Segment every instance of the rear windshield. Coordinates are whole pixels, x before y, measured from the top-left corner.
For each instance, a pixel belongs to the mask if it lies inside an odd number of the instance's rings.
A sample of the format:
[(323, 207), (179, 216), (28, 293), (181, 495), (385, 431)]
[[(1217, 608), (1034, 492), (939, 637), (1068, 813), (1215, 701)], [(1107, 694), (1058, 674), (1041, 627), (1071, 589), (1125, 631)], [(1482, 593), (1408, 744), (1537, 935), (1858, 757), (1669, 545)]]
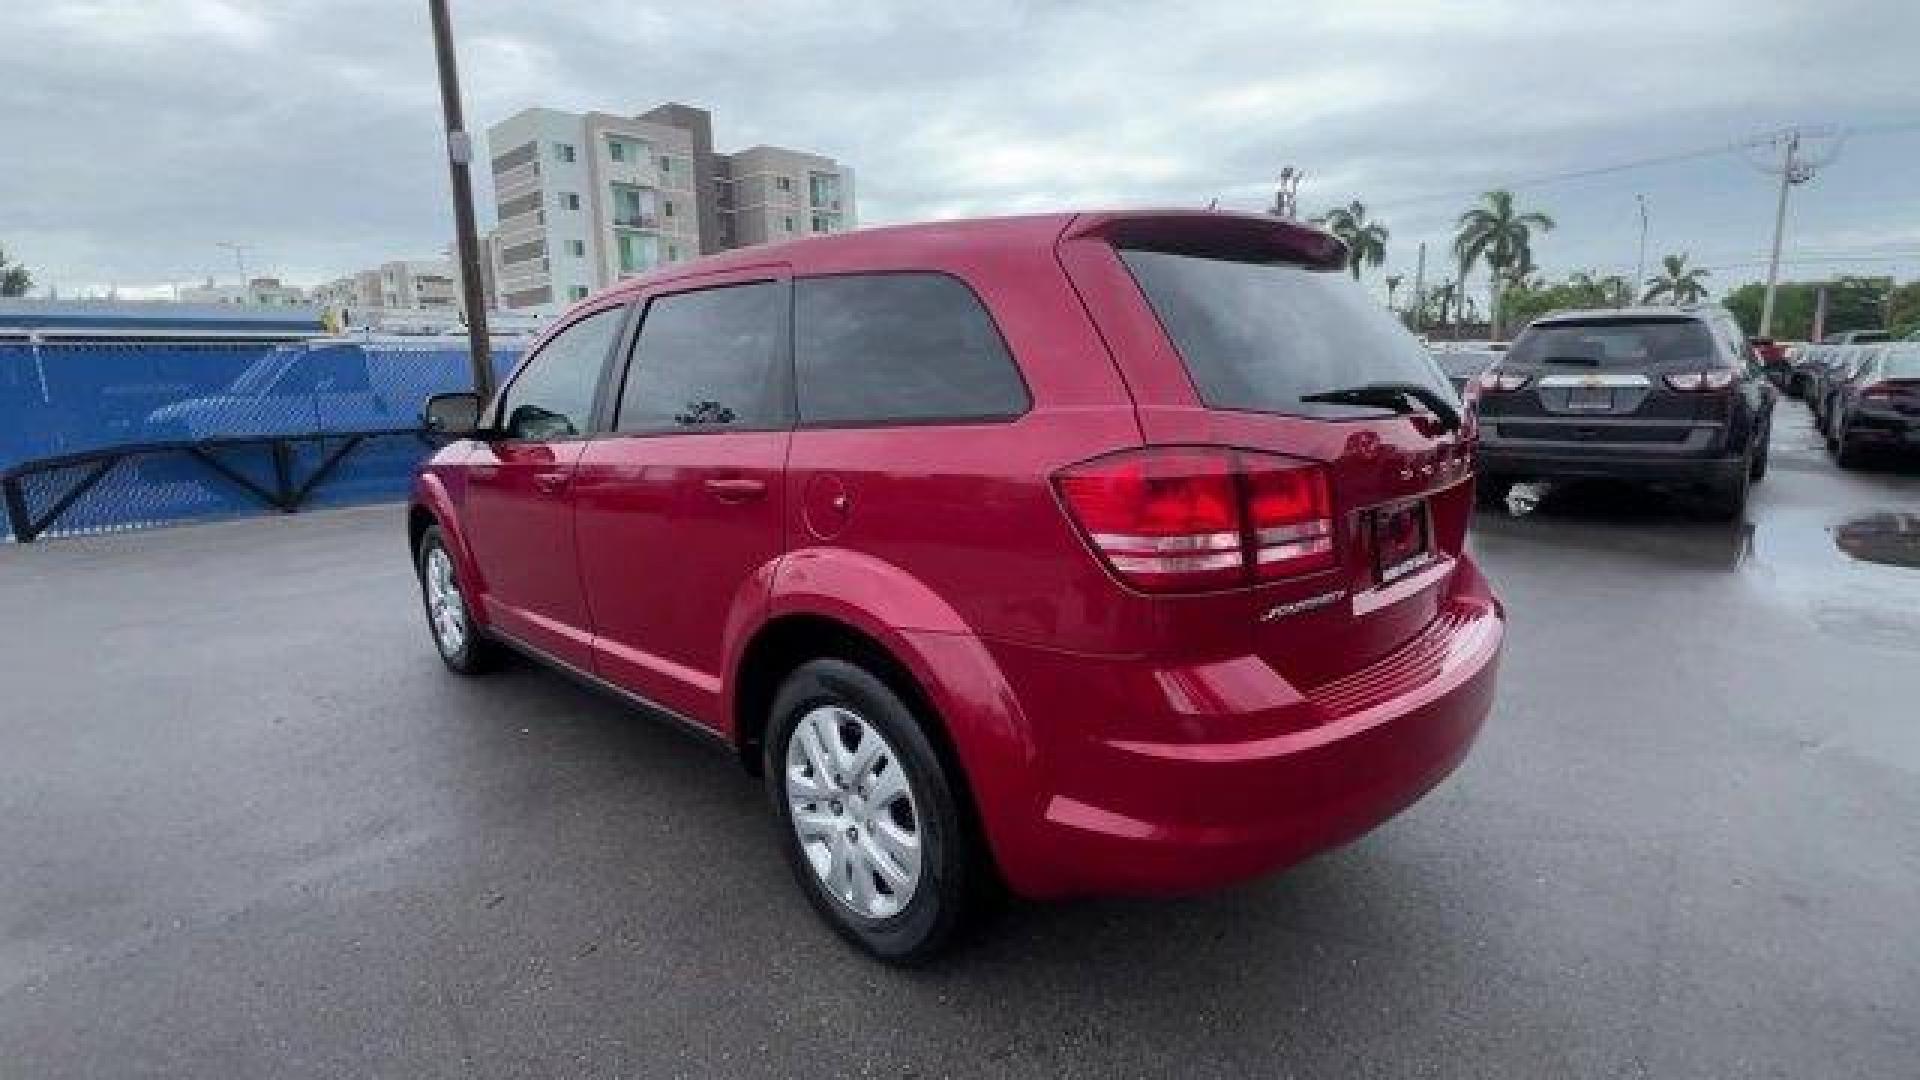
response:
[(1883, 374), (1888, 379), (1920, 379), (1920, 345), (1908, 348), (1897, 348), (1889, 351), (1883, 363)]
[(1507, 363), (1558, 364), (1636, 368), (1679, 362), (1709, 363), (1715, 359), (1713, 339), (1705, 323), (1692, 319), (1652, 320), (1613, 320), (1566, 321), (1532, 325), (1517, 338), (1507, 357)]
[(1301, 396), (1381, 382), (1417, 383), (1451, 396), (1452, 387), (1417, 340), (1375, 300), (1340, 271), (1315, 271), (1293, 264), (1247, 262), (1129, 248), (1119, 252), (1183, 358), (1203, 402), (1211, 408), (1334, 418), (1374, 417), (1389, 410), (1346, 404), (1303, 402)]

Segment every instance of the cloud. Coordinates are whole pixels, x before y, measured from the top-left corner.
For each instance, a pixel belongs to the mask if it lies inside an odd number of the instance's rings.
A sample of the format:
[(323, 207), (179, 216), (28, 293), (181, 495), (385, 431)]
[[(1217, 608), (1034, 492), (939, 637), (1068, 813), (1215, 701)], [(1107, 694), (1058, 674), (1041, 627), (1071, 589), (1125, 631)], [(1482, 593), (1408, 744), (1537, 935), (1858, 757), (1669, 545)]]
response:
[[(1439, 267), (1452, 220), (1476, 191), (1520, 178), (1725, 144), (1789, 122), (1890, 123), (1920, 115), (1908, 41), (1920, 40), (1920, 7), (1907, 0), (1841, 0), (1821, 5), (1476, 3), (1412, 5), (1372, 0), (1310, 4), (987, 0), (964, 4), (717, 0), (675, 5), (459, 0), (453, 6), (470, 122), (476, 129), (529, 104), (633, 113), (669, 99), (710, 106), (723, 149), (767, 141), (828, 153), (859, 169), (862, 221), (873, 223), (1091, 205), (1266, 205), (1281, 166), (1304, 167), (1303, 205), (1311, 210), (1361, 197), (1391, 225), (1390, 268), (1409, 274), (1420, 242)], [(0, 242), (44, 283), (149, 286), (231, 271), (222, 241), (250, 244), (249, 266), (308, 283), (390, 257), (430, 255), (447, 247), (451, 229), (425, 5), (377, 0), (39, 0), (0, 12), (0, 113), (7, 117), (9, 164), (0, 171)], [(1547, 268), (1632, 269), (1637, 192), (1654, 208), (1650, 246), (1724, 266), (1765, 248), (1773, 193), (1767, 178), (1732, 153), (1683, 163), (1519, 190), (1523, 202), (1553, 211), (1562, 227), (1535, 247)], [(1919, 206), (1920, 130), (1856, 138), (1819, 180), (1796, 191), (1792, 231), (1823, 254), (1859, 250), (1867, 266), (1913, 273), (1920, 251), (1910, 238)], [(1842, 70), (1810, 43), (1852, 41)]]

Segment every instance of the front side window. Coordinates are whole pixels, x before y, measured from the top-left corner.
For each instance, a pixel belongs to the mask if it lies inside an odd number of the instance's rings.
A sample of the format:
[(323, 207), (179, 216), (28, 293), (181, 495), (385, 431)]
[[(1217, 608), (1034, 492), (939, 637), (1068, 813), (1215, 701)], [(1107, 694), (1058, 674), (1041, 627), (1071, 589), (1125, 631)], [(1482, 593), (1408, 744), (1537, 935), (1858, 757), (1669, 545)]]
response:
[(1336, 419), (1367, 417), (1381, 412), (1371, 406), (1307, 401), (1303, 397), (1381, 382), (1415, 383), (1449, 396), (1451, 386), (1418, 340), (1345, 274), (1280, 262), (1255, 262), (1131, 248), (1119, 252), (1184, 362), (1202, 401), (1210, 408)]
[(957, 279), (933, 272), (814, 277), (795, 281), (795, 366), (801, 423), (819, 426), (861, 426), (1011, 418), (1029, 407), (1027, 390), (992, 320), (972, 291)]
[(622, 434), (724, 429), (764, 430), (788, 423), (784, 380), (778, 377), (785, 331), (785, 289), (777, 282), (756, 282), (657, 297), (648, 305), (621, 394), (615, 425)]
[(596, 389), (607, 356), (621, 328), (625, 308), (614, 307), (591, 314), (558, 332), (531, 358), (506, 391), (501, 407), (502, 426), (508, 438), (547, 441), (585, 435), (590, 429), (590, 419)]

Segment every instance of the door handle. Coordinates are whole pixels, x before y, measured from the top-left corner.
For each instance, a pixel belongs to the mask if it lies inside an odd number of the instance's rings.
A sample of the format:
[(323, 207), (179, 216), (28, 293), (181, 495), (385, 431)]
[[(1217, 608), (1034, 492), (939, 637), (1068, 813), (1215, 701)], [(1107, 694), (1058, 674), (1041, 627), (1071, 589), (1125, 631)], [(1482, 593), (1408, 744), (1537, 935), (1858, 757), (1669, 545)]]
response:
[(742, 502), (763, 497), (767, 490), (766, 481), (757, 478), (745, 477), (716, 477), (703, 480), (704, 487), (719, 500), (725, 502)]
[(558, 495), (567, 487), (569, 480), (569, 474), (562, 472), (534, 473), (533, 480), (534, 488), (542, 494), (551, 495)]

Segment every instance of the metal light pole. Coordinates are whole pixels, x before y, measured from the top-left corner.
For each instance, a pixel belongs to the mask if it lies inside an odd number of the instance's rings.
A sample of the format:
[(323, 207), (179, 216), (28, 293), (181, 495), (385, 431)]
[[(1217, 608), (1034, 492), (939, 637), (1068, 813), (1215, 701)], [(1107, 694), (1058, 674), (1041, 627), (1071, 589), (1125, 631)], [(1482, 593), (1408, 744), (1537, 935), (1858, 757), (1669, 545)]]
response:
[(1424, 328), (1425, 296), (1425, 276), (1427, 245), (1424, 241), (1419, 243), (1414, 288), (1414, 330), (1417, 332)]
[(484, 295), (479, 262), (480, 253), (475, 220), (469, 167), (472, 155), (472, 141), (464, 126), (455, 55), (446, 0), (428, 0), (432, 24), (447, 143), (448, 162), (464, 303), (466, 308), (472, 377), (475, 391), (484, 401), (492, 398), (494, 385)]
[(1648, 223), (1646, 201), (1643, 194), (1636, 194), (1640, 222), (1639, 243), (1635, 277), (1631, 292), (1637, 296), (1644, 285), (1644, 272)]

